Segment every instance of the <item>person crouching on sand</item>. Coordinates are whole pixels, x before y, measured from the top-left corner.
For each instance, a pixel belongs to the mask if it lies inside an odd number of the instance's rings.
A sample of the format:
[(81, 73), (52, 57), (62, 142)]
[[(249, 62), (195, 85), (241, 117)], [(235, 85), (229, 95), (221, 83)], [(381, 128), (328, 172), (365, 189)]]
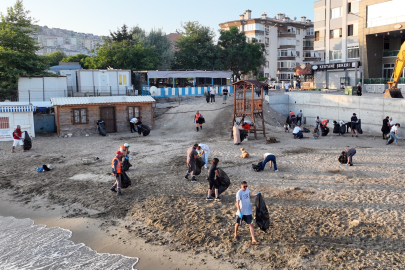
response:
[(349, 148), (342, 152), (342, 155), (346, 155), (346, 156), (348, 159), (348, 164), (347, 162), (346, 166), (348, 165), (353, 166), (352, 158), (356, 153), (356, 149), (354, 148)]
[(255, 237), (253, 219), (252, 214), (252, 210), (250, 202), (250, 198), (256, 197), (260, 192), (255, 195), (251, 195), (246, 181), (241, 181), (241, 189), (237, 192), (236, 197), (236, 207), (237, 205), (236, 219), (234, 237), (235, 240), (238, 240), (238, 229), (241, 224), (244, 220), (249, 226), (250, 231), (252, 239), (252, 245), (259, 245), (260, 243), (256, 241)]

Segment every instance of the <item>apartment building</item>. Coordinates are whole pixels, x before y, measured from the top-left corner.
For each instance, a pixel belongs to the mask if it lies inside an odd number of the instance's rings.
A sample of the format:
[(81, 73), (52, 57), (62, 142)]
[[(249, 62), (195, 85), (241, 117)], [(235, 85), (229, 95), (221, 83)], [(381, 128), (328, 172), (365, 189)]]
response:
[(314, 2), (315, 23), (314, 21), (315, 34), (314, 51), (325, 54), (325, 60), (317, 62), (314, 78), (316, 87), (327, 87), (337, 89), (344, 85), (356, 85), (359, 78), (390, 78), (401, 45), (405, 40), (405, 0), (320, 0)]
[(296, 66), (304, 64), (311, 64), (316, 61), (323, 60), (323, 55), (314, 51), (314, 32), (313, 23), (304, 16), (299, 20), (289, 18), (289, 16), (281, 13), (272, 17), (268, 17), (266, 13), (262, 14), (260, 18), (252, 18), (252, 10), (246, 10), (245, 13), (239, 16), (239, 20), (231, 21), (220, 24), (221, 29), (227, 30), (232, 26), (236, 26), (240, 31), (244, 31), (249, 43), (255, 38), (257, 42), (265, 44), (265, 52), (266, 62), (259, 76), (269, 77), (283, 81), (289, 81), (294, 80), (294, 75)]
[(99, 44), (103, 44), (103, 37), (87, 33), (80, 33), (68, 30), (57, 28), (52, 28), (37, 26), (38, 32), (34, 33), (31, 37), (35, 40), (40, 44), (42, 48), (37, 52), (38, 55), (42, 55), (54, 52), (55, 51), (63, 51), (67, 56), (75, 55), (80, 53), (90, 55), (92, 50)]

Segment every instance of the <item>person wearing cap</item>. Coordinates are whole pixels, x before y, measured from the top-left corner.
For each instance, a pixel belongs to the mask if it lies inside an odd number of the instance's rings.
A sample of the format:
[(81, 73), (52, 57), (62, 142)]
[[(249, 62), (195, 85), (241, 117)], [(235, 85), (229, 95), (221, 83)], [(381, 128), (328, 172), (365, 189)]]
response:
[(116, 192), (118, 196), (123, 195), (121, 192), (121, 172), (122, 174), (121, 166), (121, 162), (123, 155), (124, 154), (120, 151), (117, 151), (115, 156), (112, 160), (111, 165), (112, 169), (112, 173), (115, 177), (115, 181), (114, 185), (110, 188), (111, 191)]
[(383, 134), (383, 139), (386, 139), (387, 135), (388, 134), (390, 133), (390, 129), (389, 116), (387, 116), (384, 120), (383, 118), (383, 122), (381, 130)]
[(130, 147), (128, 143), (126, 143), (122, 145), (118, 148), (118, 151), (122, 152), (124, 158), (125, 157), (127, 159), (129, 159), (129, 156), (128, 156), (130, 152), (129, 150), (129, 146)]
[(353, 138), (353, 131), (355, 131), (356, 137), (358, 137), (358, 133), (357, 128), (358, 119), (355, 112), (354, 114), (353, 112), (353, 116), (351, 118), (351, 133)]
[(196, 150), (198, 146), (198, 144), (195, 144), (187, 150), (187, 167), (188, 169), (184, 179), (189, 180), (189, 175), (192, 174), (192, 177), (191, 182), (197, 182), (197, 180), (195, 177), (195, 171), (196, 167), (195, 165), (195, 161), (198, 157), (198, 154)]
[(209, 146), (205, 144), (198, 144), (197, 151), (199, 151), (202, 155), (202, 157), (205, 163), (204, 168), (207, 168), (208, 160), (209, 150), (210, 152)]
[(390, 133), (390, 137), (387, 142), (386, 144), (388, 145), (390, 140), (392, 139), (395, 140), (396, 145), (398, 146), (397, 136), (399, 137), (398, 133), (398, 129), (400, 126), (400, 124), (399, 123), (395, 123), (397, 124), (393, 124), (395, 125), (391, 127)]
[(316, 126), (319, 127), (317, 126), (321, 125), (322, 121), (320, 117), (318, 115), (315, 120)]

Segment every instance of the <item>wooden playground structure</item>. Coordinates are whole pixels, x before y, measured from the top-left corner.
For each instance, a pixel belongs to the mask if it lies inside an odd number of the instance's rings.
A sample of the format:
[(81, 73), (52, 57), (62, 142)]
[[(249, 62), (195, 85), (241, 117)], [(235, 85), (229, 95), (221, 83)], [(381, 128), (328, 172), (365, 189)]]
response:
[[(241, 123), (247, 118), (250, 118), (253, 124), (251, 128), (251, 134), (253, 131), (255, 139), (257, 139), (257, 133), (261, 131), (266, 138), (265, 130), (265, 126), (263, 112), (263, 88), (266, 84), (258, 81), (252, 80), (241, 80), (232, 84), (234, 91), (234, 99), (233, 118), (232, 125), (234, 126), (237, 121), (237, 117), (242, 119), (238, 122)], [(261, 119), (261, 128), (258, 128), (256, 124), (256, 118), (259, 118), (259, 122)], [(260, 97), (256, 95), (260, 92)], [(231, 138), (233, 135), (231, 132)]]

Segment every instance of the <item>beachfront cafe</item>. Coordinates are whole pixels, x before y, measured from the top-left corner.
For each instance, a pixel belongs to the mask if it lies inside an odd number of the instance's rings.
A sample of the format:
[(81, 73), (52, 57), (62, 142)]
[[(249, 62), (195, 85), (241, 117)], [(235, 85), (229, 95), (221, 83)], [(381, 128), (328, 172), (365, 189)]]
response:
[[(157, 87), (157, 92), (152, 95), (158, 97), (187, 96), (198, 95), (203, 95), (213, 87), (216, 87), (218, 94), (222, 94), (223, 89), (227, 88), (230, 93), (234, 91), (231, 84), (232, 72), (230, 71), (202, 71), (197, 70), (193, 71), (146, 71), (141, 74), (146, 76), (144, 82), (148, 84), (142, 84), (142, 95), (150, 95), (150, 87), (154, 86)], [(138, 70), (133, 72), (139, 74)]]

